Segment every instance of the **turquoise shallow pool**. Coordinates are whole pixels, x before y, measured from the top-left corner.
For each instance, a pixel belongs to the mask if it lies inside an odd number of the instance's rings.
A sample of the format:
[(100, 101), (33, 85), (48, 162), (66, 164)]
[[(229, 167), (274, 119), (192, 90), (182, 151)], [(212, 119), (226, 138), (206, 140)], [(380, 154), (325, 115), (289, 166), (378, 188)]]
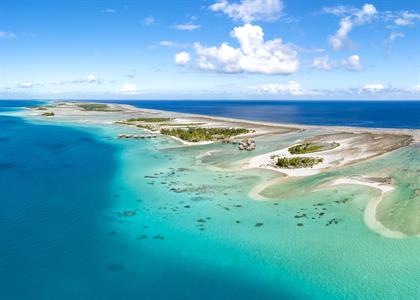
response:
[[(418, 281), (420, 277), (419, 238), (392, 239), (383, 237), (368, 229), (363, 220), (363, 210), (370, 198), (377, 196), (377, 191), (361, 186), (344, 186), (320, 189), (315, 188), (337, 176), (357, 174), (392, 175), (397, 185), (396, 192), (388, 197), (381, 208), (379, 217), (391, 227), (400, 229), (407, 225), (400, 221), (408, 214), (415, 232), (419, 198), (414, 192), (418, 190), (419, 148), (411, 146), (370, 162), (273, 187), (267, 193), (275, 196), (273, 200), (261, 202), (252, 199), (247, 195), (256, 184), (273, 179), (276, 175), (268, 172), (254, 171), (240, 172), (216, 171), (214, 167), (226, 166), (232, 160), (231, 145), (223, 145), (219, 154), (204, 158), (198, 165), (196, 157), (215, 149), (215, 145), (186, 148), (167, 138), (139, 141), (114, 139), (120, 129), (113, 125), (106, 126), (50, 123), (9, 116), (4, 112), (0, 117), (0, 188), (2, 192), (0, 216), (0, 299), (417, 299), (420, 292)], [(299, 137), (290, 134), (286, 137), (268, 139), (261, 144), (267, 149), (289, 142)], [(396, 212), (388, 215), (390, 207)]]

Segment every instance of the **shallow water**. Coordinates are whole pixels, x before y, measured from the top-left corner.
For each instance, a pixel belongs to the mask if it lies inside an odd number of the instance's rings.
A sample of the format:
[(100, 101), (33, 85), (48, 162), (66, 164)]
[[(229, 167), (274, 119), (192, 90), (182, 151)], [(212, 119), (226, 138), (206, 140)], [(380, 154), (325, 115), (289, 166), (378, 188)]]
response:
[[(388, 225), (399, 229), (408, 227), (407, 234), (415, 233), (418, 227), (417, 203), (419, 148), (409, 147), (365, 163), (301, 179), (287, 181), (267, 189), (264, 194), (274, 199), (269, 201), (255, 201), (247, 195), (256, 184), (275, 178), (277, 174), (265, 171), (236, 172), (235, 168), (249, 153), (238, 155), (232, 145), (181, 147), (174, 141), (165, 137), (149, 140), (119, 140), (114, 137), (122, 130), (114, 125), (57, 124), (0, 115), (0, 186), (2, 193), (0, 216), (0, 259), (1, 299), (302, 299), (416, 299), (420, 292), (418, 281), (420, 275), (419, 238), (392, 239), (383, 237), (367, 228), (363, 220), (363, 211), (368, 201), (378, 195), (378, 191), (362, 186), (341, 186), (319, 189), (336, 176), (363, 174), (393, 176), (397, 191), (386, 197), (377, 216)], [(301, 137), (297, 134), (289, 134), (282, 137), (274, 136), (258, 142), (261, 152), (289, 143)], [(223, 150), (204, 157), (197, 163), (196, 157), (212, 150)], [(411, 226), (405, 227), (405, 216), (409, 216)], [(391, 217), (386, 212), (390, 206), (395, 211)], [(229, 167), (232, 171), (216, 171)]]

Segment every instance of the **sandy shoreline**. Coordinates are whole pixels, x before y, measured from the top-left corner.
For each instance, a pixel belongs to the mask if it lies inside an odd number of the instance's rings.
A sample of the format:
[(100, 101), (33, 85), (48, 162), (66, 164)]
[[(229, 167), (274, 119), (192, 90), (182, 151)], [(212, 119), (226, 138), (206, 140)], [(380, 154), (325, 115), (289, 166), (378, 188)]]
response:
[(361, 185), (370, 187), (376, 189), (380, 191), (379, 197), (374, 198), (369, 201), (364, 211), (364, 220), (366, 225), (372, 230), (378, 233), (383, 236), (391, 238), (404, 238), (407, 236), (401, 232), (390, 229), (386, 227), (376, 218), (377, 208), (383, 199), (386, 194), (393, 191), (394, 187), (390, 184), (375, 181), (368, 178), (362, 177), (355, 178), (353, 177), (348, 177), (344, 178), (339, 178), (330, 183), (331, 186), (344, 185)]

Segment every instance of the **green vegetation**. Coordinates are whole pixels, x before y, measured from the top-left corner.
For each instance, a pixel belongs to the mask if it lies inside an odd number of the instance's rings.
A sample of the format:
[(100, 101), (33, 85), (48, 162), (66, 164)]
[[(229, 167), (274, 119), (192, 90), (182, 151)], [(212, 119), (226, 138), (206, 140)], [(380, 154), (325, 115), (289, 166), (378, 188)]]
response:
[(51, 117), (49, 116), (53, 116), (56, 115), (52, 112), (46, 112), (42, 114), (42, 116)]
[[(142, 118), (132, 118), (122, 121), (117, 121), (114, 123), (119, 124), (130, 125), (134, 125), (139, 128), (145, 129), (153, 131), (157, 131), (162, 127), (185, 127), (203, 125), (206, 123), (166, 123), (176, 119), (172, 118), (154, 117), (144, 117)], [(164, 123), (161, 122), (166, 122)]]
[(156, 131), (159, 129), (156, 127), (151, 125), (143, 124), (139, 125), (141, 124), (137, 125), (136, 126), (136, 127), (149, 130), (152, 131)]
[(130, 123), (133, 122), (140, 122), (155, 123), (168, 122), (174, 119), (172, 118), (156, 118), (150, 117), (151, 118), (144, 117), (146, 118), (131, 118), (125, 121)]
[(35, 106), (26, 106), (26, 108), (36, 110), (46, 110), (50, 107), (44, 106), (39, 106), (33, 105)]
[(310, 143), (306, 143), (304, 144), (300, 144), (289, 148), (288, 151), (292, 154), (299, 154), (315, 152), (321, 151), (324, 148), (320, 145)]
[(251, 132), (251, 130), (242, 128), (207, 128), (191, 127), (186, 129), (176, 128), (169, 129), (165, 128), (160, 131), (163, 134), (177, 137), (185, 141), (194, 142), (221, 140), (232, 137), (234, 136)]
[(290, 158), (284, 157), (280, 157), (282, 158), (278, 158), (276, 165), (277, 166), (283, 168), (290, 168), (288, 169), (301, 168), (312, 167), (317, 164), (323, 162), (323, 158), (302, 157), (294, 157)]
[(327, 150), (330, 150), (339, 146), (341, 144), (334, 142), (332, 143), (306, 143), (297, 145), (289, 148), (288, 151), (292, 154), (300, 154), (316, 152)]
[(120, 110), (113, 109), (107, 104), (89, 103), (85, 103), (87, 104), (77, 104), (78, 107), (82, 108), (82, 110), (87, 111), (98, 111), (107, 112), (118, 111)]
[(158, 125), (163, 126), (180, 127), (197, 126), (203, 125), (206, 123), (163, 123)]

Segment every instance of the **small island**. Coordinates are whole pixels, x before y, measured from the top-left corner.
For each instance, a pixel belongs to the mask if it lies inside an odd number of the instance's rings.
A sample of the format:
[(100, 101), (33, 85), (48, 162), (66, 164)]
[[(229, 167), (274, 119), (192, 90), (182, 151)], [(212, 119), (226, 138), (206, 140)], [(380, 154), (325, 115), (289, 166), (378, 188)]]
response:
[(50, 108), (54, 108), (54, 106), (52, 105), (42, 106), (34, 105), (32, 106), (26, 106), (25, 108), (33, 110), (42, 111), (48, 110)]
[(301, 168), (306, 168), (310, 167), (311, 168), (315, 165), (323, 162), (325, 160), (322, 158), (314, 157), (277, 157), (277, 161), (275, 165), (276, 167), (292, 169)]
[[(183, 142), (196, 143), (201, 142), (224, 141), (228, 141), (229, 138), (244, 134), (256, 132), (254, 130), (243, 128), (211, 127), (198, 127), (207, 124), (202, 122), (179, 122), (177, 123), (175, 118), (165, 117), (138, 117), (125, 120), (116, 121), (115, 123), (118, 124), (134, 126), (154, 132), (160, 132), (161, 134), (170, 136), (182, 140)], [(255, 142), (253, 145), (255, 150)]]
[(132, 125), (136, 126), (140, 128), (150, 129), (152, 128), (156, 131), (161, 127), (187, 127), (205, 125), (205, 123), (180, 123), (172, 122), (176, 120), (175, 118), (159, 117), (140, 117), (138, 118), (131, 118), (126, 120), (120, 121), (116, 121), (115, 123), (117, 124)]
[(84, 111), (88, 111), (105, 112), (115, 112), (120, 110), (114, 109), (109, 105), (107, 104), (93, 103), (81, 103), (76, 105)]
[(292, 154), (301, 154), (317, 152), (329, 150), (331, 150), (340, 146), (340, 144), (336, 142), (333, 142), (329, 143), (326, 142), (322, 143), (305, 143), (293, 146), (293, 147), (288, 148), (289, 153)]
[(186, 127), (197, 126), (204, 125), (207, 123), (163, 123), (158, 125), (165, 127)]
[(46, 112), (41, 115), (45, 117), (50, 117), (55, 116), (54, 112)]
[(168, 122), (173, 120), (173, 118), (155, 117), (146, 117), (142, 118), (131, 118), (126, 120), (125, 122), (128, 123), (142, 122), (151, 123), (157, 123)]
[(164, 128), (159, 131), (163, 134), (171, 136), (176, 137), (184, 141), (191, 142), (198, 142), (211, 141), (224, 140), (236, 136), (253, 132), (252, 130), (243, 128), (208, 128), (194, 127), (190, 127), (186, 129), (178, 128)]
[(121, 121), (117, 121), (114, 123), (118, 124), (129, 125), (144, 129), (151, 131), (159, 131), (160, 127), (165, 126), (174, 126), (170, 124), (172, 123), (166, 123), (174, 120), (174, 118), (158, 117), (140, 117), (136, 118), (132, 118), (125, 120)]

